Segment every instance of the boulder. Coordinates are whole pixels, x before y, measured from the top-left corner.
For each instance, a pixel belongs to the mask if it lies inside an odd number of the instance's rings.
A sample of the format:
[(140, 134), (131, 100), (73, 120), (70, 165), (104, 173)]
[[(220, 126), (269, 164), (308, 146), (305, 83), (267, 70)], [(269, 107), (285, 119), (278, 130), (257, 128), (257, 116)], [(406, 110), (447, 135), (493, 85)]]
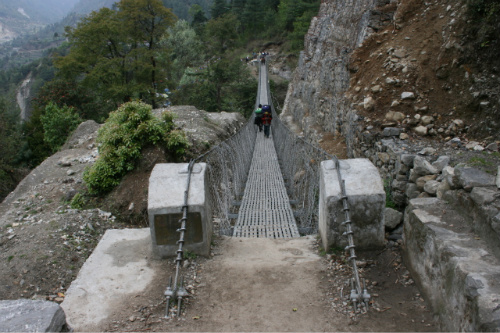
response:
[(437, 176), (435, 175), (427, 175), (418, 178), (415, 183), (416, 184), (419, 191), (424, 191), (424, 187), (427, 182), (435, 180)]
[(433, 155), (436, 151), (436, 149), (431, 147), (425, 147), (425, 148), (418, 152), (418, 154), (423, 155)]
[(415, 94), (412, 92), (403, 92), (401, 95), (401, 99), (404, 100), (411, 100), (415, 99)]
[(499, 192), (497, 189), (491, 188), (480, 187), (476, 187), (472, 189), (470, 196), (473, 201), (479, 206), (486, 205), (491, 203), (499, 196)]
[(432, 196), (436, 196), (436, 193), (438, 188), (440, 184), (441, 183), (435, 180), (429, 180), (429, 181), (425, 183), (423, 188), (425, 192)]
[(385, 214), (385, 227), (391, 230), (395, 228), (401, 223), (403, 215), (404, 214), (394, 209), (387, 207), (386, 207), (384, 212)]
[(494, 152), (498, 151), (498, 144), (495, 142), (488, 144), (486, 147), (487, 150), (492, 151), (496, 151)]
[(478, 187), (495, 186), (495, 176), (489, 174), (481, 170), (475, 168), (466, 167), (462, 168), (455, 168), (455, 175), (453, 181), (461, 187), (470, 192), (474, 187)]
[(398, 190), (402, 192), (404, 192), (405, 191), (407, 182), (405, 181), (395, 179), (394, 181), (393, 179), (391, 186), (393, 190)]
[(364, 98), (363, 102), (363, 106), (365, 110), (372, 110), (374, 108), (375, 104), (375, 100), (370, 96)]
[(406, 187), (406, 189), (405, 193), (409, 200), (412, 199), (417, 198), (420, 193), (416, 184), (414, 183), (408, 183)]
[(424, 158), (420, 156), (416, 156), (414, 160), (414, 169), (417, 174), (421, 175), (425, 175), (436, 174), (440, 172), (435, 168), (435, 167), (431, 165), (431, 163)]
[(434, 118), (431, 116), (422, 116), (420, 122), (421, 120), (421, 124), (425, 126), (430, 124), (434, 122)]
[(441, 175), (444, 181), (445, 180), (447, 182), (451, 189), (455, 189), (458, 188), (458, 184), (455, 184), (454, 181), (454, 168), (450, 166), (447, 166), (442, 169), (442, 173)]
[(18, 300), (0, 300), (0, 332), (57, 332), (68, 331), (65, 314), (62, 308), (56, 303), (47, 301), (37, 300), (20, 299)]
[(401, 121), (405, 119), (405, 115), (403, 113), (394, 111), (389, 111), (385, 116), (386, 119), (391, 121), (395, 121), (397, 122)]
[(427, 127), (423, 126), (418, 126), (414, 128), (414, 130), (416, 134), (424, 136), (427, 135), (428, 129)]
[(399, 136), (402, 130), (401, 128), (391, 127), (385, 127), (383, 131), (382, 135), (386, 137), (397, 136)]
[(440, 182), (438, 187), (436, 191), (436, 195), (440, 200), (446, 192), (450, 190), (451, 190), (451, 188), (449, 184), (446, 180), (442, 180), (444, 181)]
[(439, 158), (431, 164), (438, 172), (442, 172), (443, 168), (447, 166), (449, 166), (448, 165), (450, 161), (450, 158), (451, 157), (443, 155), (445, 156), (439, 156)]
[(416, 155), (408, 154), (402, 154), (400, 157), (401, 163), (402, 163), (407, 166), (412, 167), (413, 167), (413, 163)]

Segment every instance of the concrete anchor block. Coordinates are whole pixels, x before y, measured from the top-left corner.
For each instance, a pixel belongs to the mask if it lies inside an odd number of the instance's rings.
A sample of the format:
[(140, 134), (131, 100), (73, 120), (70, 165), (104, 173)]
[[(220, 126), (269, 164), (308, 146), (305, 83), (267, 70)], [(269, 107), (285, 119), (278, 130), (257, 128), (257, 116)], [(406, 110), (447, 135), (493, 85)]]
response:
[[(384, 213), (386, 197), (381, 177), (377, 169), (368, 159), (360, 158), (356, 159), (340, 160), (341, 177), (345, 181), (346, 193), (349, 205), (354, 241), (356, 249), (375, 249), (384, 247)], [(342, 235), (346, 227), (341, 225), (345, 220), (342, 201), (342, 194), (334, 162), (330, 160), (321, 162), (320, 179), (319, 230), (324, 248), (337, 247), (345, 247), (348, 239)]]
[[(179, 232), (176, 231), (181, 227), (182, 210), (188, 177), (187, 168), (188, 164), (163, 163), (155, 166), (149, 179), (148, 208), (149, 221), (154, 254), (162, 258), (174, 257), (178, 248)], [(206, 174), (206, 163), (199, 163), (194, 165), (191, 177), (188, 199), (188, 210), (186, 226), (184, 249), (203, 256), (209, 256), (213, 225), (209, 193)]]

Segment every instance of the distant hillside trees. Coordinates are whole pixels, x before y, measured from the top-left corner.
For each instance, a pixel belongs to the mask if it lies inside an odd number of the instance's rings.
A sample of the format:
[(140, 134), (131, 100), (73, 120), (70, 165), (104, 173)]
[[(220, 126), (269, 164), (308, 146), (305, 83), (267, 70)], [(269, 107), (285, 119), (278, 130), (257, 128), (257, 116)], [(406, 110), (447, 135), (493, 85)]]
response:
[(111, 100), (117, 106), (134, 98), (142, 99), (156, 107), (158, 103), (156, 92), (165, 90), (167, 84), (166, 80), (168, 64), (159, 62), (164, 58), (158, 56), (161, 50), (159, 41), (166, 32), (168, 28), (174, 25), (176, 18), (170, 10), (164, 7), (160, 0), (121, 0), (117, 5), (118, 11), (105, 8), (91, 14), (80, 22), (76, 28), (67, 28), (67, 35), (70, 41), (71, 47), (69, 55), (56, 59), (55, 64), (59, 70), (58, 76), (70, 81), (77, 81), (81, 86), (90, 87), (98, 93), (98, 98), (103, 101)]
[(164, 36), (160, 42), (163, 48), (169, 50), (169, 52), (164, 52), (162, 56), (169, 56), (172, 63), (171, 69), (171, 74), (172, 78), (175, 82), (179, 82), (184, 74), (184, 70), (189, 67), (197, 66), (203, 63), (204, 59), (204, 53), (202, 41), (193, 27), (186, 20), (178, 20), (174, 27), (169, 28), (168, 33)]
[(25, 175), (17, 160), (19, 156), (18, 152), (22, 149), (22, 144), (19, 117), (19, 111), (8, 106), (8, 104), (4, 99), (0, 99), (0, 184), (0, 202), (4, 199), (13, 188)]

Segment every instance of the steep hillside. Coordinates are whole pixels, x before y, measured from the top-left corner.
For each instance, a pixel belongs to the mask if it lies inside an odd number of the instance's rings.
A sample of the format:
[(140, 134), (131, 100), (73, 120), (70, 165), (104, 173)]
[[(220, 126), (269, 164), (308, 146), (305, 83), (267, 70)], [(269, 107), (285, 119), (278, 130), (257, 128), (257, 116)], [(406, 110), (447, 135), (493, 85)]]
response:
[[(283, 119), (298, 126), (311, 140), (324, 144), (327, 137), (346, 138), (349, 156), (355, 156), (355, 146), (365, 138), (384, 139), (384, 127), (397, 128), (396, 145), (409, 145), (406, 149), (417, 151), (428, 145), (438, 148), (454, 138), (460, 141), (460, 146), (481, 151), (488, 147), (495, 153), (500, 139), (499, 94), (497, 57), (491, 56), (499, 46), (486, 31), (496, 31), (496, 23), (486, 24), (492, 15), (498, 15), (498, 9), (493, 8), (483, 21), (479, 20), (466, 1), (436, 1), (408, 0), (399, 2), (387, 0), (373, 1), (324, 1), (319, 14), (313, 21), (305, 41), (305, 48), (290, 86), (283, 113)], [(484, 32), (476, 38), (470, 33)], [(351, 25), (345, 23), (350, 20), (360, 23)]]
[[(482, 139), (487, 144), (500, 139), (500, 124), (498, 116), (498, 89), (492, 89), (498, 82), (493, 64), (489, 69), (487, 64), (474, 61), (471, 52), (478, 53), (467, 34), (472, 24), (467, 13), (467, 6), (461, 1), (426, 2), (413, 0), (403, 2), (395, 11), (393, 24), (371, 35), (352, 55), (350, 69), (352, 74), (348, 94), (362, 116), (373, 119), (372, 124), (375, 128), (387, 127), (387, 121), (395, 121), (386, 117), (388, 111), (401, 112), (407, 119), (402, 121), (410, 137), (429, 137), (438, 141), (447, 141), (456, 135), (466, 139)], [(418, 128), (417, 118), (427, 116), (434, 127)], [(464, 122), (463, 130), (454, 130), (453, 122), (458, 119)], [(404, 92), (414, 93), (412, 98), (403, 96)]]
[(0, 43), (9, 41), (19, 36), (33, 33), (45, 26), (59, 21), (70, 12), (71, 8), (76, 4), (78, 0), (48, 0), (44, 1), (30, 0), (20, 0), (16, 1), (4, 0), (0, 0)]
[[(404, 212), (403, 225), (386, 226), (387, 239), (401, 237), (406, 264), (435, 315), (442, 330), (453, 331), (498, 330), (498, 289), (486, 290), (483, 286), (497, 286), (498, 275), (489, 275), (489, 269), (498, 274), (498, 248), (500, 233), (498, 228), (500, 184), (500, 132), (498, 59), (499, 47), (498, 39), (500, 7), (496, 1), (485, 0), (441, 1), (406, 0), (324, 0), (318, 15), (312, 22), (305, 40), (305, 47), (290, 84), (282, 118), (292, 124), (310, 140), (324, 146), (344, 139), (348, 157), (366, 158), (376, 165), (385, 183), (387, 198), (386, 218), (397, 210)], [(471, 296), (467, 290), (467, 283), (457, 279), (450, 281), (451, 276), (483, 279), (477, 285), (478, 294)], [(473, 256), (478, 253), (493, 260), (482, 265), (482, 260)], [(491, 192), (491, 198), (480, 200), (474, 195)], [(461, 270), (468, 259), (472, 264), (467, 271)], [(410, 218), (413, 214), (423, 214), (420, 221)], [(403, 236), (397, 235), (398, 229), (403, 231)], [(423, 229), (414, 228), (419, 222)], [(462, 240), (472, 241), (465, 245)]]
[[(69, 201), (86, 187), (82, 179), (84, 169), (95, 162), (98, 152), (95, 141), (100, 125), (92, 121), (86, 121), (78, 127), (60, 151), (48, 158), (28, 175), (18, 186), (0, 205), (0, 299), (15, 299), (20, 298), (47, 299), (62, 303), (63, 296), (59, 296), (75, 277), (79, 269), (96, 245), (105, 231), (110, 228), (125, 228), (134, 225), (144, 226), (147, 222), (147, 195), (149, 176), (155, 164), (169, 162), (165, 152), (157, 147), (147, 148), (142, 151), (142, 158), (135, 171), (131, 172), (122, 180), (121, 184), (97, 204), (101, 209), (72, 209)], [(197, 156), (204, 149), (219, 142), (233, 134), (246, 120), (238, 113), (210, 113), (187, 106), (177, 106), (169, 110), (177, 115), (175, 120), (176, 126), (186, 132), (191, 143), (190, 154)], [(156, 109), (155, 113), (160, 114), (164, 109)]]

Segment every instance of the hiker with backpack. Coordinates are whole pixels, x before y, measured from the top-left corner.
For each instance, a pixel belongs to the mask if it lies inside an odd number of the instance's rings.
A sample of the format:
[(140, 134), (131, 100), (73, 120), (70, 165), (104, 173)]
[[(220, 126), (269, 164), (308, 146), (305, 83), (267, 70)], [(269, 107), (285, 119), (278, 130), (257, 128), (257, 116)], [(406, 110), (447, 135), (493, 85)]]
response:
[(258, 126), (260, 133), (262, 130), (262, 106), (263, 105), (259, 104), (257, 110), (256, 108), (255, 113), (254, 124)]
[(264, 134), (266, 138), (269, 138), (270, 132), (270, 127), (272, 119), (271, 109), (269, 105), (266, 105), (262, 106), (262, 119), (261, 119), (263, 127), (264, 127)]

